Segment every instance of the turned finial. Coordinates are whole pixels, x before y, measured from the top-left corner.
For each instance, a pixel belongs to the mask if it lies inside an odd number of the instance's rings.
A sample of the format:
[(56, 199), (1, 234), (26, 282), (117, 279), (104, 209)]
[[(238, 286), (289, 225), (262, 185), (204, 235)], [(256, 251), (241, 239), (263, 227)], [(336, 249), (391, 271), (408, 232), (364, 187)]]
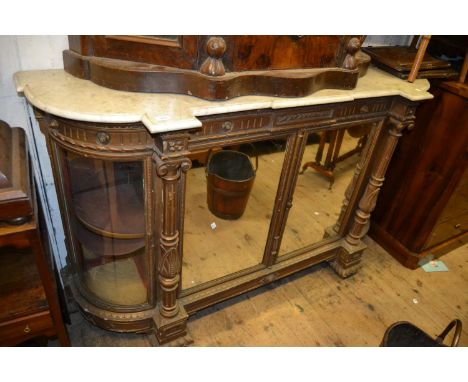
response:
[(200, 72), (207, 75), (214, 76), (221, 76), (225, 74), (225, 69), (222, 61), (222, 57), (226, 50), (226, 43), (224, 39), (220, 37), (211, 37), (207, 42), (206, 46), (206, 50), (209, 56), (205, 60), (200, 68)]
[(356, 37), (352, 37), (348, 42), (346, 49), (347, 54), (345, 58), (343, 63), (343, 67), (344, 69), (353, 70), (357, 68), (357, 61), (355, 56), (356, 54), (359, 50), (361, 46), (362, 40)]

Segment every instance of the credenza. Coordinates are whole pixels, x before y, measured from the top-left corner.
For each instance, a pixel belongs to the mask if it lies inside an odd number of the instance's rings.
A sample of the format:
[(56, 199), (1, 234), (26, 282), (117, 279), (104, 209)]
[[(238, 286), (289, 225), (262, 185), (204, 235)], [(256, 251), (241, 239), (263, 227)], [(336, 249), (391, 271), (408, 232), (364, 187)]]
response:
[[(19, 72), (15, 76), (17, 88), (33, 106), (42, 131), (46, 137), (66, 234), (72, 290), (83, 315), (100, 327), (115, 331), (154, 332), (160, 344), (187, 342), (187, 322), (190, 316), (204, 308), (322, 262), (328, 262), (340, 277), (348, 277), (358, 271), (365, 246), (364, 239), (387, 168), (400, 136), (414, 125), (415, 111), (421, 101), (432, 98), (427, 80), (417, 80), (411, 84), (371, 67), (352, 89), (323, 89), (305, 97), (285, 98), (266, 96), (246, 96), (224, 101), (210, 101), (182, 94), (153, 94), (112, 90), (59, 70)], [(245, 212), (238, 220), (224, 220), (212, 215), (206, 205), (206, 176), (204, 166), (190, 159), (192, 153), (214, 151), (233, 147), (245, 151), (252, 161), (258, 155), (259, 165)], [(335, 172), (348, 171), (349, 177), (339, 175), (331, 191), (327, 181), (311, 171), (299, 175), (302, 164), (315, 156), (313, 136), (324, 131), (340, 131), (354, 126), (364, 126), (370, 132), (360, 155), (350, 158), (346, 168), (337, 168)]]

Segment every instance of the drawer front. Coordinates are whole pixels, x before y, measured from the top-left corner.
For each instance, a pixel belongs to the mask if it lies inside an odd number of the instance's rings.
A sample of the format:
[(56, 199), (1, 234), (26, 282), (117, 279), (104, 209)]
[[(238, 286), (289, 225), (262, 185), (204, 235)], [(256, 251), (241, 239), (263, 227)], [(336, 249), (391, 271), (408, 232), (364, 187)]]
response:
[(427, 249), (444, 242), (452, 238), (464, 233), (468, 232), (468, 213), (464, 214), (456, 217), (438, 224), (434, 228), (431, 234), (428, 239), (427, 243), (424, 249)]
[(24, 341), (41, 335), (50, 336), (55, 335), (55, 330), (49, 310), (41, 312), (35, 314), (0, 323), (0, 346), (12, 346), (20, 343)]

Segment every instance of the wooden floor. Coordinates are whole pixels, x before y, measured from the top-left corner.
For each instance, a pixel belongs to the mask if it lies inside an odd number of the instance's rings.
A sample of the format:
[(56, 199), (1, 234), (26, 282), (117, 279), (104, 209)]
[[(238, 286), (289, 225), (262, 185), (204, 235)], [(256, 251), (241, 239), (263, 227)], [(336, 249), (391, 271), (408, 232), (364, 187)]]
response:
[[(378, 346), (386, 328), (395, 321), (406, 320), (413, 322), (428, 333), (434, 335), (439, 334), (449, 321), (457, 317), (463, 321), (464, 328), (459, 345), (468, 347), (468, 244), (442, 257), (449, 270), (448, 272), (426, 273), (422, 269), (412, 270), (403, 267), (371, 239), (367, 238), (368, 249), (364, 253), (361, 269), (359, 273), (345, 280), (339, 279), (327, 264), (322, 264), (246, 294), (206, 309), (189, 319), (188, 328), (196, 346)], [(76, 312), (72, 317), (73, 323), (69, 328), (72, 346), (157, 346), (153, 336), (145, 335), (112, 333), (95, 327), (83, 320)]]

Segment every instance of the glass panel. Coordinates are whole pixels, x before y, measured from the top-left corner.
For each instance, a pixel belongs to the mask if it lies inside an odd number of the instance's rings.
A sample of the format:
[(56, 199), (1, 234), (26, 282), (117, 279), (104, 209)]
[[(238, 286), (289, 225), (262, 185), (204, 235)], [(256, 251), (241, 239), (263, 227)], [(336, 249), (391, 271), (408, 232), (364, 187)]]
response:
[(148, 294), (148, 261), (145, 249), (145, 226), (143, 174), (143, 161), (119, 162), (81, 157), (69, 152), (63, 152), (65, 191), (74, 239), (77, 263), (80, 279), (89, 291), (105, 302), (120, 305), (133, 305), (146, 303)]
[[(186, 289), (259, 264), (262, 260), (278, 185), (283, 163), (286, 140), (270, 140), (221, 149), (213, 150), (209, 160), (209, 151), (204, 151), (192, 154), (193, 167), (187, 174), (185, 225), (184, 232), (184, 252), (182, 276), (182, 287)], [(258, 154), (258, 171), (254, 172), (255, 158)]]
[(336, 223), (340, 213), (346, 189), (353, 176), (356, 165), (359, 159), (359, 154), (366, 139), (367, 129), (357, 127), (346, 130), (316, 133), (311, 133), (308, 138), (308, 143), (302, 160), (304, 173), (299, 175), (294, 193), (293, 202), (288, 218), (279, 252), (280, 256), (290, 252), (318, 242), (324, 238), (325, 228), (332, 226)]

